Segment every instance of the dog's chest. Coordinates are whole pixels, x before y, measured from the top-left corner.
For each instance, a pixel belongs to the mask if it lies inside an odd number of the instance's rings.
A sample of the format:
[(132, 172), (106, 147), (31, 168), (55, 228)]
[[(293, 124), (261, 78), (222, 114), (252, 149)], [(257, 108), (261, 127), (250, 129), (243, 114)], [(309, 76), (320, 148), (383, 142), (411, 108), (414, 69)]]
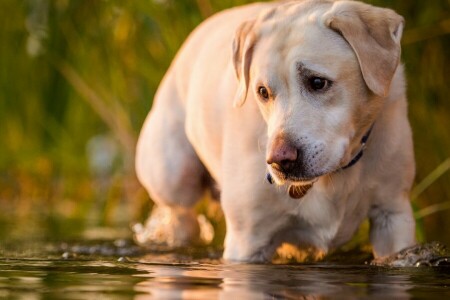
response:
[(296, 243), (313, 245), (323, 249), (328, 249), (339, 246), (351, 239), (354, 233), (358, 228), (361, 223), (367, 216), (369, 204), (366, 197), (363, 197), (361, 190), (357, 188), (350, 191), (343, 189), (340, 190), (335, 187), (331, 190), (322, 188), (313, 189), (303, 198), (299, 200), (292, 199), (291, 207), (287, 208), (291, 213), (289, 234), (295, 233)]

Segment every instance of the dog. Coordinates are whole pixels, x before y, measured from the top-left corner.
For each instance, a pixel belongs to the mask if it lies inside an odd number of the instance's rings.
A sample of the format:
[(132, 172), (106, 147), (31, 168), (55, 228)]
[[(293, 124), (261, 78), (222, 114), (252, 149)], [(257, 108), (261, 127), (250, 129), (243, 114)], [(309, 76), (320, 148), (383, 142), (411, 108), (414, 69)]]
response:
[(226, 232), (223, 257), (226, 261), (259, 263), (270, 261), (279, 245), (286, 243), (325, 254), (347, 242), (366, 218), (370, 220), (370, 238), (375, 258), (380, 259), (415, 244), (415, 225), (409, 195), (415, 172), (412, 135), (407, 115), (407, 104), (403, 67), (400, 63), (403, 18), (391, 9), (381, 8), (355, 1), (337, 0), (304, 0), (252, 4), (223, 11), (203, 22), (187, 39), (165, 75), (155, 96), (153, 106), (144, 124), (137, 144), (136, 161), (137, 176), (159, 208), (169, 213), (164, 224), (151, 217), (136, 238), (141, 243), (150, 242), (153, 231), (163, 230), (169, 233), (167, 242), (176, 245), (191, 243), (198, 238), (199, 228), (194, 206), (207, 190), (217, 185), (226, 223)]

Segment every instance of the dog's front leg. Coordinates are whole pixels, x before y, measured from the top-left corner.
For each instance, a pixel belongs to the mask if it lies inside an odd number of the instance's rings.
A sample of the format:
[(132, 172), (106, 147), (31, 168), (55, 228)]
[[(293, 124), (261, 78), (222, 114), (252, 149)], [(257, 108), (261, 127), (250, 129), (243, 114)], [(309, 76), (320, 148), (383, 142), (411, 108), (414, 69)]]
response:
[(283, 197), (277, 194), (282, 192), (268, 185), (261, 176), (252, 180), (234, 177), (235, 185), (241, 189), (223, 189), (221, 197), (222, 205), (226, 219), (227, 229), (225, 244), (224, 259), (229, 261), (246, 262), (267, 262), (271, 260), (275, 251), (282, 241), (279, 234), (286, 225), (288, 219), (286, 210), (283, 204)]
[(225, 248), (223, 257), (226, 261), (239, 262), (246, 262), (259, 263), (270, 262), (275, 251), (279, 245), (273, 232), (265, 231), (272, 228), (262, 228), (257, 228), (256, 223), (252, 224), (247, 223), (248, 228), (239, 229), (240, 225), (239, 222), (235, 222), (231, 218), (227, 218), (227, 232), (225, 242)]
[[(392, 201), (388, 209), (382, 205), (377, 205), (373, 207), (370, 213), (371, 228), (370, 231), (370, 239), (373, 246), (373, 251), (375, 258), (382, 258), (393, 254), (401, 250), (414, 245), (416, 243), (415, 238), (415, 221), (413, 215), (411, 206), (408, 197), (404, 194), (403, 194)], [(391, 204), (395, 202), (395, 206)]]

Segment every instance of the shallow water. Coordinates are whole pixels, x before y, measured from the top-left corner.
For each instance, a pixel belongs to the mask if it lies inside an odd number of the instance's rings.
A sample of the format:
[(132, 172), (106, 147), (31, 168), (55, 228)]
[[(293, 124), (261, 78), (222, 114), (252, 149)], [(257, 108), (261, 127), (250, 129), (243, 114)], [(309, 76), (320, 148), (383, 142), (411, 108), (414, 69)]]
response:
[(226, 299), (378, 299), (382, 297), (389, 299), (435, 298), (440, 299), (450, 298), (450, 266), (433, 267), (412, 267), (402, 268), (373, 266), (362, 263), (352, 264), (325, 262), (314, 264), (255, 265), (241, 264), (224, 264), (218, 259), (220, 251), (205, 248), (168, 252), (164, 249), (140, 249), (126, 240), (68, 243), (46, 243), (3, 245), (0, 250), (0, 298), (23, 299), (98, 299)]

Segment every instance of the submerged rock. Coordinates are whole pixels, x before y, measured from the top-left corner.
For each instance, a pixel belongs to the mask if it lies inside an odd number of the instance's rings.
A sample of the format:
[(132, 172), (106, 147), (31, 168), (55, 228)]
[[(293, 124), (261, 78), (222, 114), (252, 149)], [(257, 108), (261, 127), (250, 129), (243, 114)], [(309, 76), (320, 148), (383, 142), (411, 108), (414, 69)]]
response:
[(374, 265), (384, 266), (401, 267), (409, 267), (432, 266), (450, 266), (450, 252), (446, 249), (445, 245), (441, 244), (435, 241), (434, 242), (416, 245), (405, 249), (386, 258), (378, 259), (374, 259), (371, 264)]

